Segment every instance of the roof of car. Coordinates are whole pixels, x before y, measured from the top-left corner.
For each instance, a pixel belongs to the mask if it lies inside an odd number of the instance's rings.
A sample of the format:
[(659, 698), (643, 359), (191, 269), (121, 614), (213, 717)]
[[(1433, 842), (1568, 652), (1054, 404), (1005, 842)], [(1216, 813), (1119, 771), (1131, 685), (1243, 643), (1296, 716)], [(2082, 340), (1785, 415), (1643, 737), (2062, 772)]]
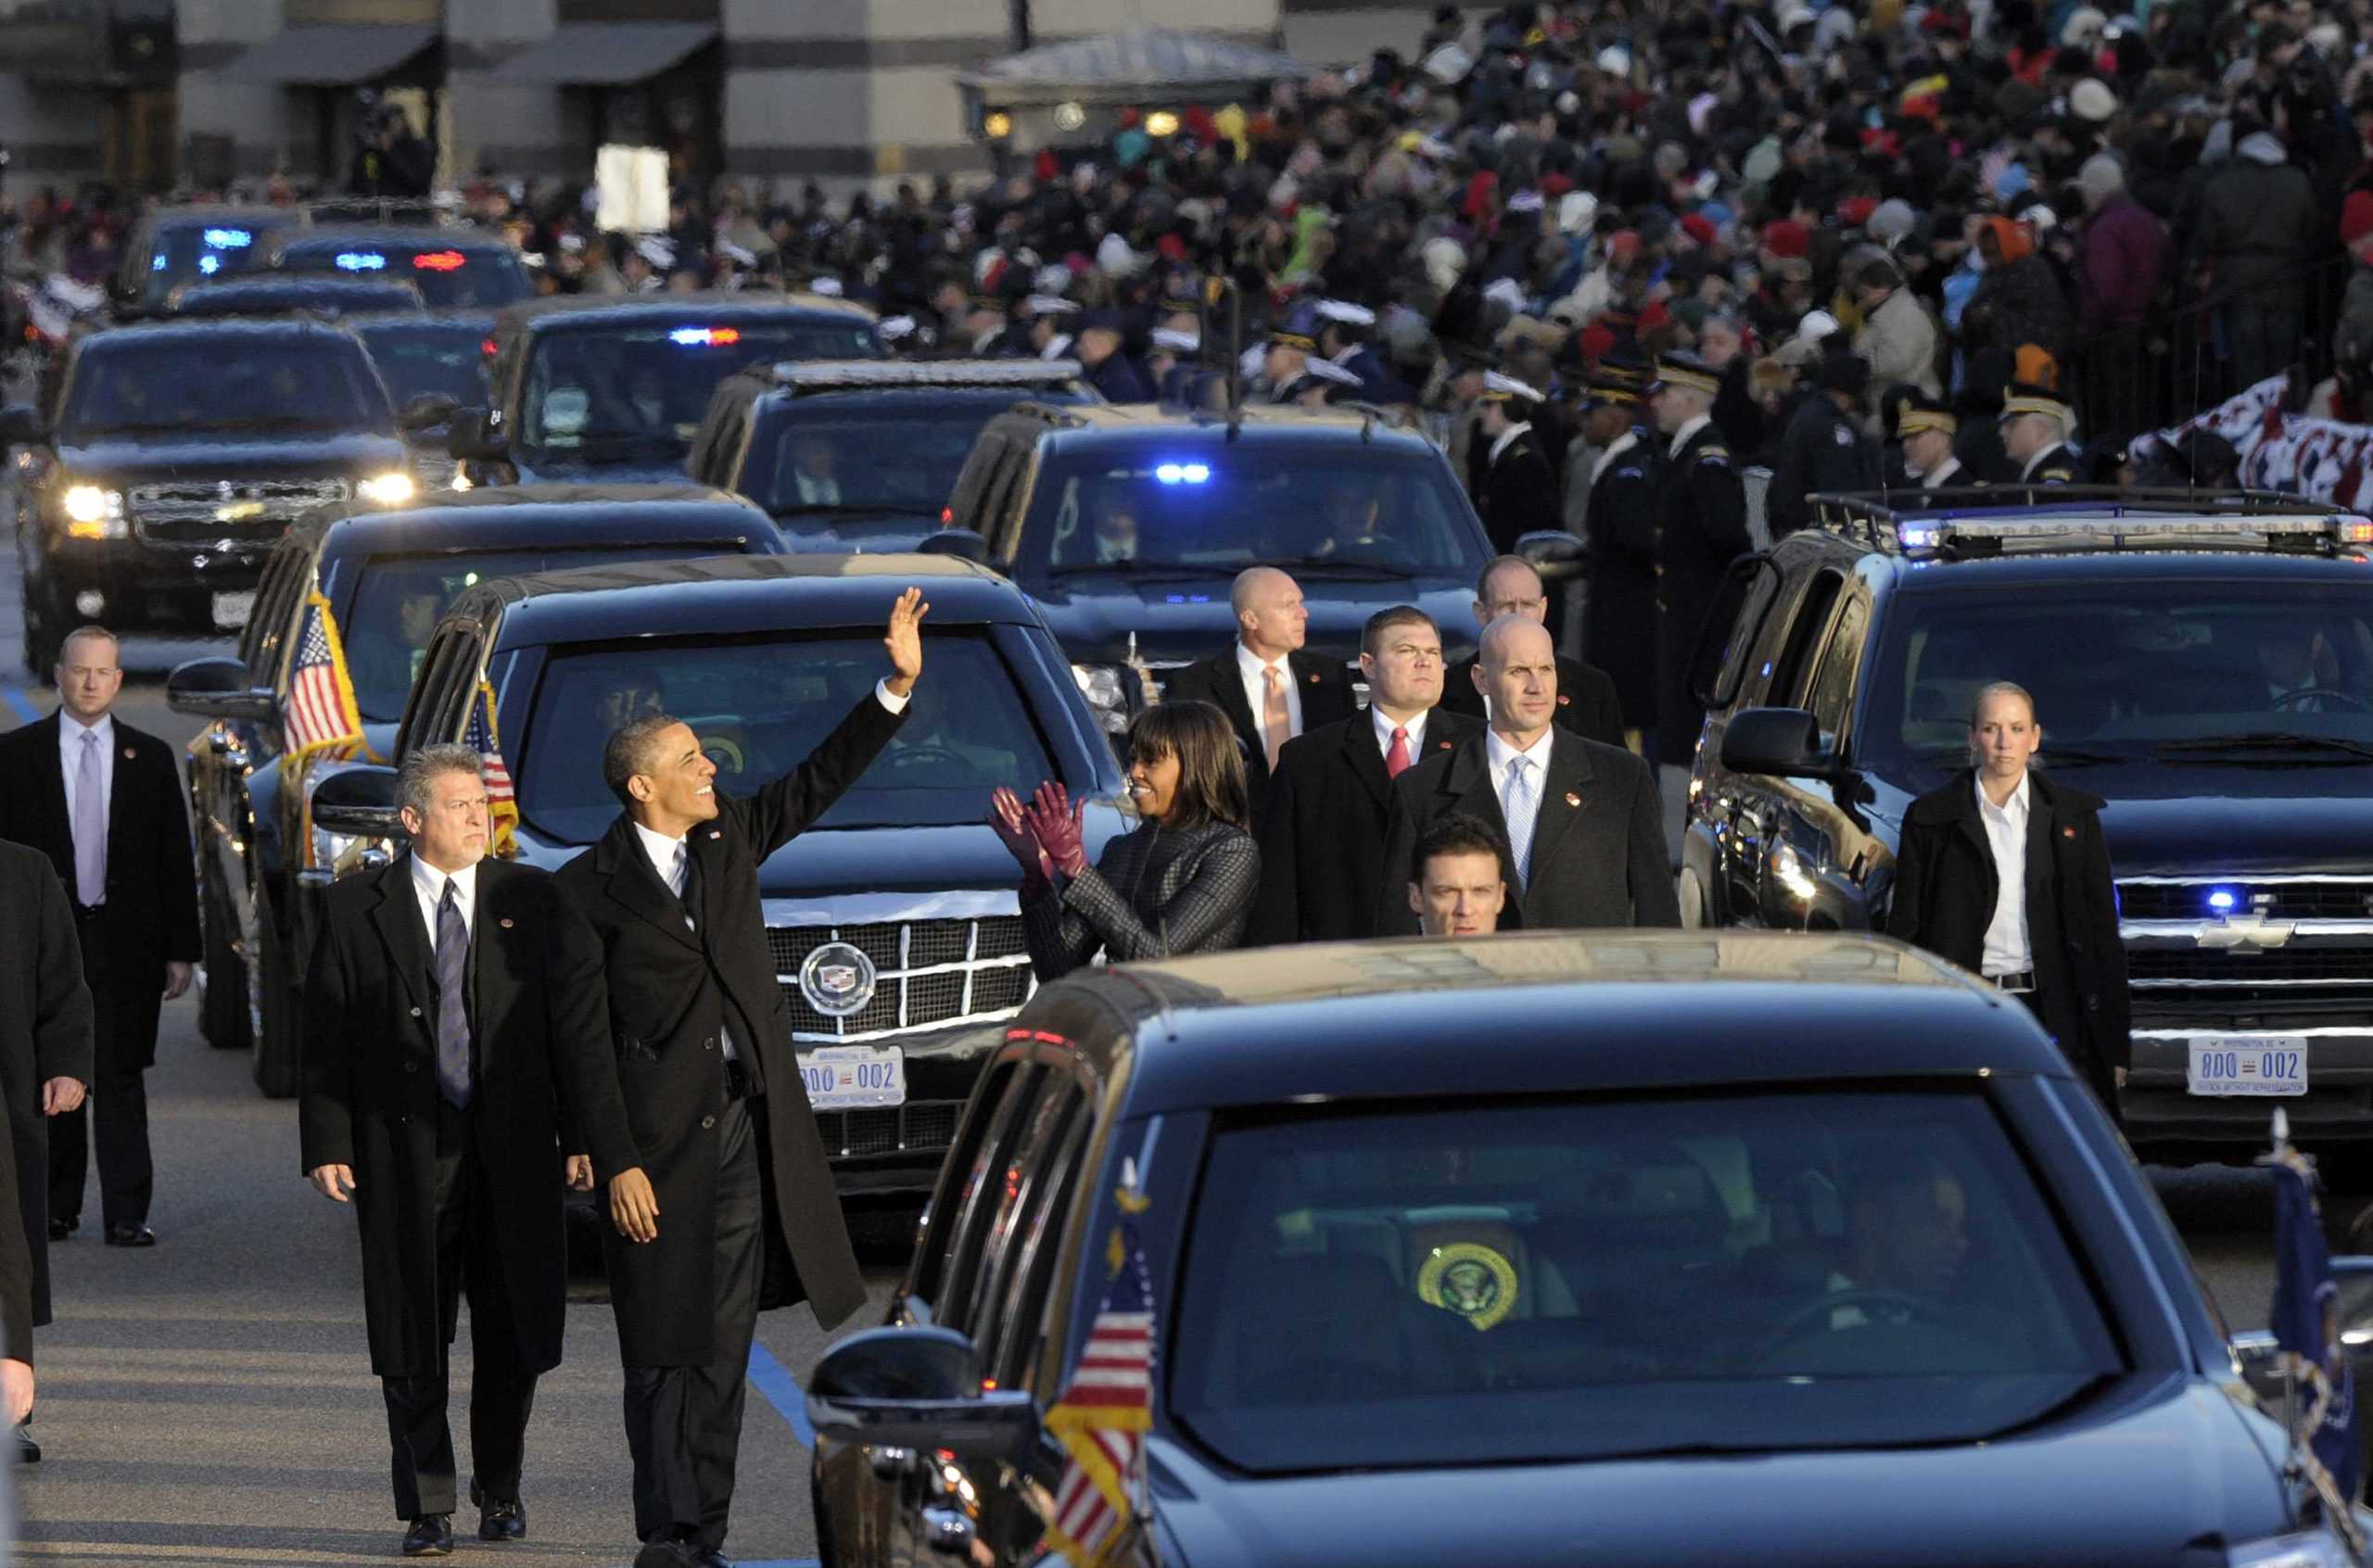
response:
[(188, 312), (228, 302), (286, 300), (296, 302), (312, 299), (362, 301), (385, 298), (392, 306), (403, 298), (418, 299), (417, 289), (407, 280), (362, 279), (297, 273), (260, 273), (248, 272), (214, 282), (181, 285), (179, 310)]
[(518, 327), (639, 321), (686, 315), (708, 319), (774, 315), (788, 315), (871, 322), (876, 319), (871, 310), (847, 299), (818, 295), (708, 291), (690, 294), (661, 293), (624, 296), (556, 296), (509, 305), (500, 314), (503, 325)]
[(1065, 996), (1091, 1002), (1121, 1027), (1084, 1030), (1081, 1043), (1109, 1069), (1127, 1052), (1131, 1112), (1348, 1098), (1580, 1092), (1791, 1081), (2020, 1074), (2069, 1077), (2067, 1062), (2016, 1002), (1927, 954), (1891, 939), (1864, 934), (1604, 930), (1506, 934), (1458, 941), (1409, 939), (1255, 949), (1083, 972), (1042, 990), (1020, 1024), (1062, 1013)]
[(239, 206), (202, 203), (160, 207), (142, 215), (145, 221), (159, 229), (185, 226), (209, 226), (219, 223), (289, 225), (305, 223), (305, 213), (294, 209), (266, 205)]
[(464, 492), (433, 492), (403, 510), (320, 512), (317, 526), (340, 532), (344, 550), (472, 548), (498, 549), (580, 538), (629, 543), (645, 535), (727, 539), (745, 536), (771, 545), (777, 530), (764, 511), (732, 493), (691, 484), (637, 485), (615, 484), (490, 487)]
[(146, 343), (172, 340), (196, 335), (283, 341), (305, 336), (344, 341), (361, 352), (363, 345), (341, 323), (301, 313), (286, 316), (267, 317), (232, 315), (166, 317), (124, 323), (93, 334), (76, 346), (78, 354), (111, 348), (136, 347)]
[(2373, 589), (2373, 575), (2363, 562), (2348, 558), (2291, 552), (2197, 551), (2125, 551), (2106, 550), (1941, 562), (1905, 562), (1882, 557), (1897, 576), (1895, 593), (1946, 594), (1974, 588), (2037, 584), (2100, 582), (2111, 578), (2207, 582), (2339, 580)]
[(449, 248), (485, 251), (515, 252), (516, 247), (501, 235), (486, 230), (385, 223), (314, 224), (279, 236), (278, 244), (281, 250), (347, 244), (369, 244), (396, 248), (430, 249)]
[(1240, 410), (1233, 425), (1225, 411), (1190, 411), (1156, 404), (1098, 404), (1059, 409), (1047, 422), (1050, 433), (1060, 442), (1182, 440), (1223, 445), (1241, 440), (1309, 442), (1333, 444), (1358, 442), (1430, 451), (1431, 444), (1418, 432), (1380, 414), (1345, 406), (1316, 410), (1274, 406), (1250, 406)]
[(483, 336), (491, 327), (495, 311), (485, 308), (454, 309), (350, 313), (342, 318), (343, 323), (362, 332), (402, 332), (415, 334), (440, 331)]
[(882, 552), (723, 557), (587, 567), (492, 581), (478, 589), (505, 603), (501, 640), (503, 647), (638, 636), (730, 635), (856, 626), (878, 626), (896, 594), (910, 585), (922, 588), (933, 626), (1032, 622), (1036, 618), (1026, 597), (1009, 580), (958, 556)]

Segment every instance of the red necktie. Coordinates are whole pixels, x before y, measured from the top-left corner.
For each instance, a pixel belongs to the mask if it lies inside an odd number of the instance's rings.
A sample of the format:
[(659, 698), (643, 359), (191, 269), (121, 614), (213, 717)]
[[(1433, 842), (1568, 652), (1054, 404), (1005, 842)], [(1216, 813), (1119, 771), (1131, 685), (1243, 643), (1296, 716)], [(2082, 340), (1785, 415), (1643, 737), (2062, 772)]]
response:
[(1390, 733), (1390, 744), (1385, 758), (1385, 765), (1389, 778), (1396, 778), (1409, 766), (1411, 762), (1407, 733), (1403, 727), (1395, 727)]

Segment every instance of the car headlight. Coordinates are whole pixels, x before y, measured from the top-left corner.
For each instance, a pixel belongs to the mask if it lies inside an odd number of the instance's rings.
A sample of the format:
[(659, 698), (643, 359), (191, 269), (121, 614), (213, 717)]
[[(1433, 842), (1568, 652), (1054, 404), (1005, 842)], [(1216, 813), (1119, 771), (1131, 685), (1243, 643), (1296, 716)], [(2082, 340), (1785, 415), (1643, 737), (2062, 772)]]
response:
[(1118, 734), (1126, 731), (1129, 720), (1126, 689), (1121, 671), (1110, 666), (1075, 664), (1071, 667), (1075, 682), (1098, 717), (1098, 722), (1108, 733)]
[(60, 502), (71, 537), (89, 538), (123, 537), (127, 533), (123, 497), (121, 491), (95, 486), (77, 485), (66, 489)]
[(2230, 1568), (2346, 1568), (2351, 1560), (2342, 1544), (2329, 1532), (2315, 1531), (2282, 1535), (2235, 1545), (2228, 1549), (2227, 1561)]
[(362, 480), (357, 487), (359, 494), (364, 499), (377, 504), (389, 506), (401, 504), (412, 499), (416, 489), (415, 482), (408, 473), (392, 472)]

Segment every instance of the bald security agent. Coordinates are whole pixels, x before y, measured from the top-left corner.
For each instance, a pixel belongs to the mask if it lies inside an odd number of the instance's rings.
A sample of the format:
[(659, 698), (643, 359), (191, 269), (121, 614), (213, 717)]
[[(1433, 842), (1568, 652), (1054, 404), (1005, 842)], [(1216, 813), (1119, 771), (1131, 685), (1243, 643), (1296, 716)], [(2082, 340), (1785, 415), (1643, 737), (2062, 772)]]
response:
[[(1556, 657), (1555, 722), (1569, 732), (1618, 748), (1626, 743), (1623, 708), (1616, 683), (1604, 670), (1559, 653)], [(1479, 574), (1473, 611), (1478, 632), (1501, 616), (1513, 614), (1545, 625), (1551, 600), (1533, 564), (1517, 555), (1493, 557)], [(1473, 655), (1448, 669), (1441, 703), (1442, 710), (1482, 724), (1487, 716), (1487, 701), (1476, 678), (1478, 658)]]
[(864, 1287), (795, 1054), (758, 899), (759, 865), (818, 819), (859, 778), (902, 725), (922, 661), (920, 591), (910, 587), (893, 604), (884, 641), (892, 670), (794, 769), (745, 799), (715, 791), (716, 770), (689, 726), (664, 714), (641, 714), (614, 731), (604, 751), (604, 777), (624, 809), (600, 841), (561, 869), (558, 879), (601, 936), (612, 1042), (636, 1155), (655, 1189), (655, 1209), (614, 1201), (604, 1250), (626, 1380), (625, 1416), (632, 1463), (637, 1568), (678, 1568), (723, 1561), (756, 1312), (806, 1300), (828, 1331), (864, 1305)]
[(470, 1401), (471, 1486), (483, 1540), (522, 1539), (527, 1529), (521, 1478), (536, 1379), (562, 1360), (566, 1270), (563, 1182), (590, 1189), (594, 1156), (614, 1183), (641, 1187), (609, 1053), (599, 942), (547, 871), (489, 857), (489, 805), (476, 750), (450, 744), (419, 747), (402, 759), (398, 778), (408, 849), (384, 868), (334, 882), (305, 980), (306, 1042), (299, 1115), (301, 1167), (323, 1197), (353, 1207), (361, 1234), (369, 1348), (387, 1410), (396, 1513), (407, 1521), (405, 1556), (445, 1555), (460, 1490), (448, 1410), (450, 1353), (462, 1298), (468, 1299), (474, 1367)]
[(1347, 674), (1339, 663), (1305, 652), (1308, 613), (1299, 584), (1282, 570), (1258, 565), (1237, 575), (1229, 596), (1238, 630), (1226, 651), (1173, 672), (1164, 688), (1165, 701), (1207, 701), (1222, 710), (1244, 752), (1246, 783), (1256, 810), (1264, 803), (1274, 760), (1288, 740), (1352, 714), (1356, 705)]
[[(1502, 926), (1529, 929), (1679, 926), (1678, 903), (1660, 822), (1656, 782), (1644, 761), (1627, 751), (1593, 742), (1558, 728), (1554, 723), (1555, 661), (1546, 627), (1521, 616), (1504, 616), (1483, 632), (1478, 678), (1486, 684), (1493, 715), (1490, 728), (1445, 752), (1436, 752), (1396, 780), (1384, 863), (1390, 873), (1410, 865), (1415, 846), (1438, 818), (1456, 811), (1476, 816), (1504, 836), (1510, 850), (1511, 899)], [(1377, 935), (1408, 934), (1418, 927), (1402, 889), (1379, 898)]]
[[(14, 1422), (26, 1421), (32, 1396), (32, 1330), (51, 1321), (50, 1281), (46, 1251), (47, 1118), (69, 1113), (81, 1105), (92, 1072), (94, 1006), (83, 975), (70, 900), (46, 856), (26, 846), (0, 840), (0, 1104), (6, 1106), (7, 1174), (14, 1196), (0, 1212), (0, 1390)], [(41, 1459), (41, 1449), (20, 1430), (19, 1456), (28, 1463)], [(21, 1291), (14, 1278), (19, 1239), (23, 1243)]]
[(1361, 665), (1370, 689), (1368, 709), (1310, 731), (1285, 745), (1260, 822), (1261, 887), (1246, 938), (1250, 946), (1370, 937), (1385, 869), (1382, 858), (1392, 780), (1425, 756), (1446, 751), (1481, 728), (1479, 720), (1440, 711), (1445, 670), (1439, 629), (1423, 610), (1404, 605), (1379, 611), (1364, 626)]

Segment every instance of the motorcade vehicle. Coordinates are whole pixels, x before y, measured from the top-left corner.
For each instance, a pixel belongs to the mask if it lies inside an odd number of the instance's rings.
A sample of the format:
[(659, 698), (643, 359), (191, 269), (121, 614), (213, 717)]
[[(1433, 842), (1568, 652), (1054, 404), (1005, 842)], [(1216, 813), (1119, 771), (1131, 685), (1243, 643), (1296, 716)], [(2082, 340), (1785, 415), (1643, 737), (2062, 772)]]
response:
[(335, 326), (308, 318), (270, 321), (237, 319), (141, 322), (81, 338), (42, 403), (0, 410), (0, 442), (17, 449), (13, 499), (27, 667), (47, 672), (67, 632), (98, 620), (120, 633), (170, 631), (199, 636), (237, 632), (247, 622), (264, 560), (296, 515), (324, 502), (403, 505), (416, 489), (386, 386), (359, 339)]
[(519, 251), (499, 234), (471, 229), (425, 229), (414, 224), (320, 226), (281, 233), (269, 247), (264, 264), (273, 273), (411, 282), (429, 309), (490, 310), (533, 297), (534, 286)]
[[(347, 318), (347, 323), (365, 344), (399, 410), (413, 411), (403, 422), (412, 469), (424, 489), (450, 488), (459, 470), (449, 449), (451, 413), (464, 407), (484, 407), (489, 395), (488, 370), (492, 316), (488, 312), (459, 310), (415, 310)], [(433, 409), (421, 399), (436, 400)]]
[(879, 358), (882, 355), (871, 310), (841, 297), (742, 291), (681, 295), (560, 297), (505, 308), (495, 319), (491, 403), (456, 415), (450, 443), (463, 477), (474, 484), (596, 479), (679, 479), (717, 383), (751, 364), (792, 360)]
[(939, 528), (948, 497), (983, 424), (1024, 398), (1051, 407), (1098, 401), (1076, 361), (862, 360), (782, 362), (755, 366), (726, 379), (717, 389), (686, 462), (692, 478), (747, 496), (773, 514), (793, 550), (910, 550)]
[[(1034, 988), (1022, 934), (1015, 864), (984, 823), (992, 789), (1057, 778), (1088, 805), (1090, 855), (1123, 827), (1123, 780), (1041, 618), (1013, 585), (971, 563), (943, 557), (881, 553), (628, 564), (485, 582), (460, 597), (434, 635), (392, 752), (467, 737), (482, 680), (493, 690), (504, 765), (516, 789), (518, 856), (556, 868), (601, 838), (620, 809), (602, 781), (601, 749), (618, 722), (658, 710), (688, 722), (718, 771), (717, 790), (745, 794), (792, 770), (885, 675), (882, 628), (900, 590), (920, 585), (932, 610), (923, 626), (926, 664), (905, 724), (868, 772), (814, 825), (764, 863), (758, 887), (781, 1001), (771, 1026), (788, 1031), (844, 1196), (909, 1199), (933, 1181), (981, 1056), (980, 1026), (1011, 1017)], [(388, 830), (394, 793), (388, 771), (359, 768), (316, 791), (314, 822), (356, 836)]]
[(172, 317), (266, 317), (301, 313), (332, 320), (354, 314), (423, 309), (422, 295), (407, 279), (358, 279), (340, 276), (247, 275), (219, 282), (200, 282), (177, 287), (168, 295), (161, 314)]
[[(1034, 599), (1072, 662), (1075, 677), (1110, 734), (1161, 693), (1166, 672), (1222, 651), (1237, 630), (1228, 598), (1234, 576), (1253, 564), (1275, 565), (1296, 576), (1309, 607), (1308, 649), (1345, 660), (1360, 690), (1356, 660), (1361, 627), (1371, 613), (1396, 603), (1416, 603), (1436, 617), (1453, 662), (1473, 652), (1476, 579), (1493, 552), (1482, 525), (1440, 449), (1375, 411), (1250, 408), (1206, 413), (1144, 405), (1068, 406), (1030, 402), (988, 421), (954, 485), (937, 547), (961, 545), (1012, 578)], [(1544, 563), (1575, 561), (1580, 541), (1561, 530), (1525, 536), (1524, 552)]]
[[(216, 1047), (249, 1052), (257, 1086), (273, 1097), (296, 1092), (301, 1050), (299, 980), (319, 929), (320, 901), (336, 873), (364, 863), (373, 850), (315, 827), (308, 807), (313, 789), (349, 765), (394, 755), (396, 728), (436, 624), (456, 599), (484, 579), (575, 565), (680, 560), (729, 552), (772, 553), (781, 546), (765, 514), (721, 491), (681, 485), (552, 487), (430, 493), (400, 511), (375, 512), (349, 503), (318, 509), (288, 529), (263, 569), (257, 605), (233, 654), (186, 662), (169, 676), (166, 701), (175, 711), (210, 721), (190, 742), (185, 762), (196, 828), (203, 942), (200, 1030)], [(298, 751), (296, 704), (323, 702), (322, 664), (303, 654), (315, 597), (327, 606), (361, 727), (354, 743)]]
[(161, 311), (171, 291), (195, 282), (236, 276), (262, 265), (263, 252), (275, 235), (306, 223), (306, 214), (291, 208), (196, 204), (160, 207), (143, 213), (133, 224), (108, 287), (111, 312), (117, 322), (127, 322)]
[(2127, 1136), (2160, 1158), (2262, 1147), (2270, 1103), (2285, 1107), (2296, 1139), (2337, 1162), (2373, 1152), (2373, 523), (2290, 496), (1998, 487), (1916, 496), (1816, 499), (1815, 525), (1738, 564), (1730, 582), (1736, 616), (1716, 613), (1700, 669), (1708, 714), (1691, 780), (1681, 891), (1684, 921), (1781, 929), (1882, 928), (1904, 811), (1968, 764), (1972, 702), (1984, 684), (2009, 679), (2035, 694), (2043, 736), (2038, 764), (2070, 786), (2102, 798), (2133, 1000), (2133, 1064), (2121, 1100)]
[[(2262, 1335), (2236, 1350), (2169, 1220), (2091, 1094), (2014, 998), (1884, 937), (1710, 931), (1547, 933), (1281, 947), (1082, 971), (1044, 988), (1004, 1030), (978, 1081), (884, 1323), (831, 1345), (806, 1382), (818, 1549), (825, 1565), (1034, 1563), (1109, 1509), (1126, 1560), (1198, 1568), (1605, 1563), (1969, 1564), (2342, 1564), (2336, 1524), (2366, 1516), (2313, 1502), (2265, 1405)], [(2373, 1321), (2372, 1258), (2341, 1261), (2343, 1334)], [(1119, 1507), (1105, 1504), (1078, 1452), (1102, 1455)]]

